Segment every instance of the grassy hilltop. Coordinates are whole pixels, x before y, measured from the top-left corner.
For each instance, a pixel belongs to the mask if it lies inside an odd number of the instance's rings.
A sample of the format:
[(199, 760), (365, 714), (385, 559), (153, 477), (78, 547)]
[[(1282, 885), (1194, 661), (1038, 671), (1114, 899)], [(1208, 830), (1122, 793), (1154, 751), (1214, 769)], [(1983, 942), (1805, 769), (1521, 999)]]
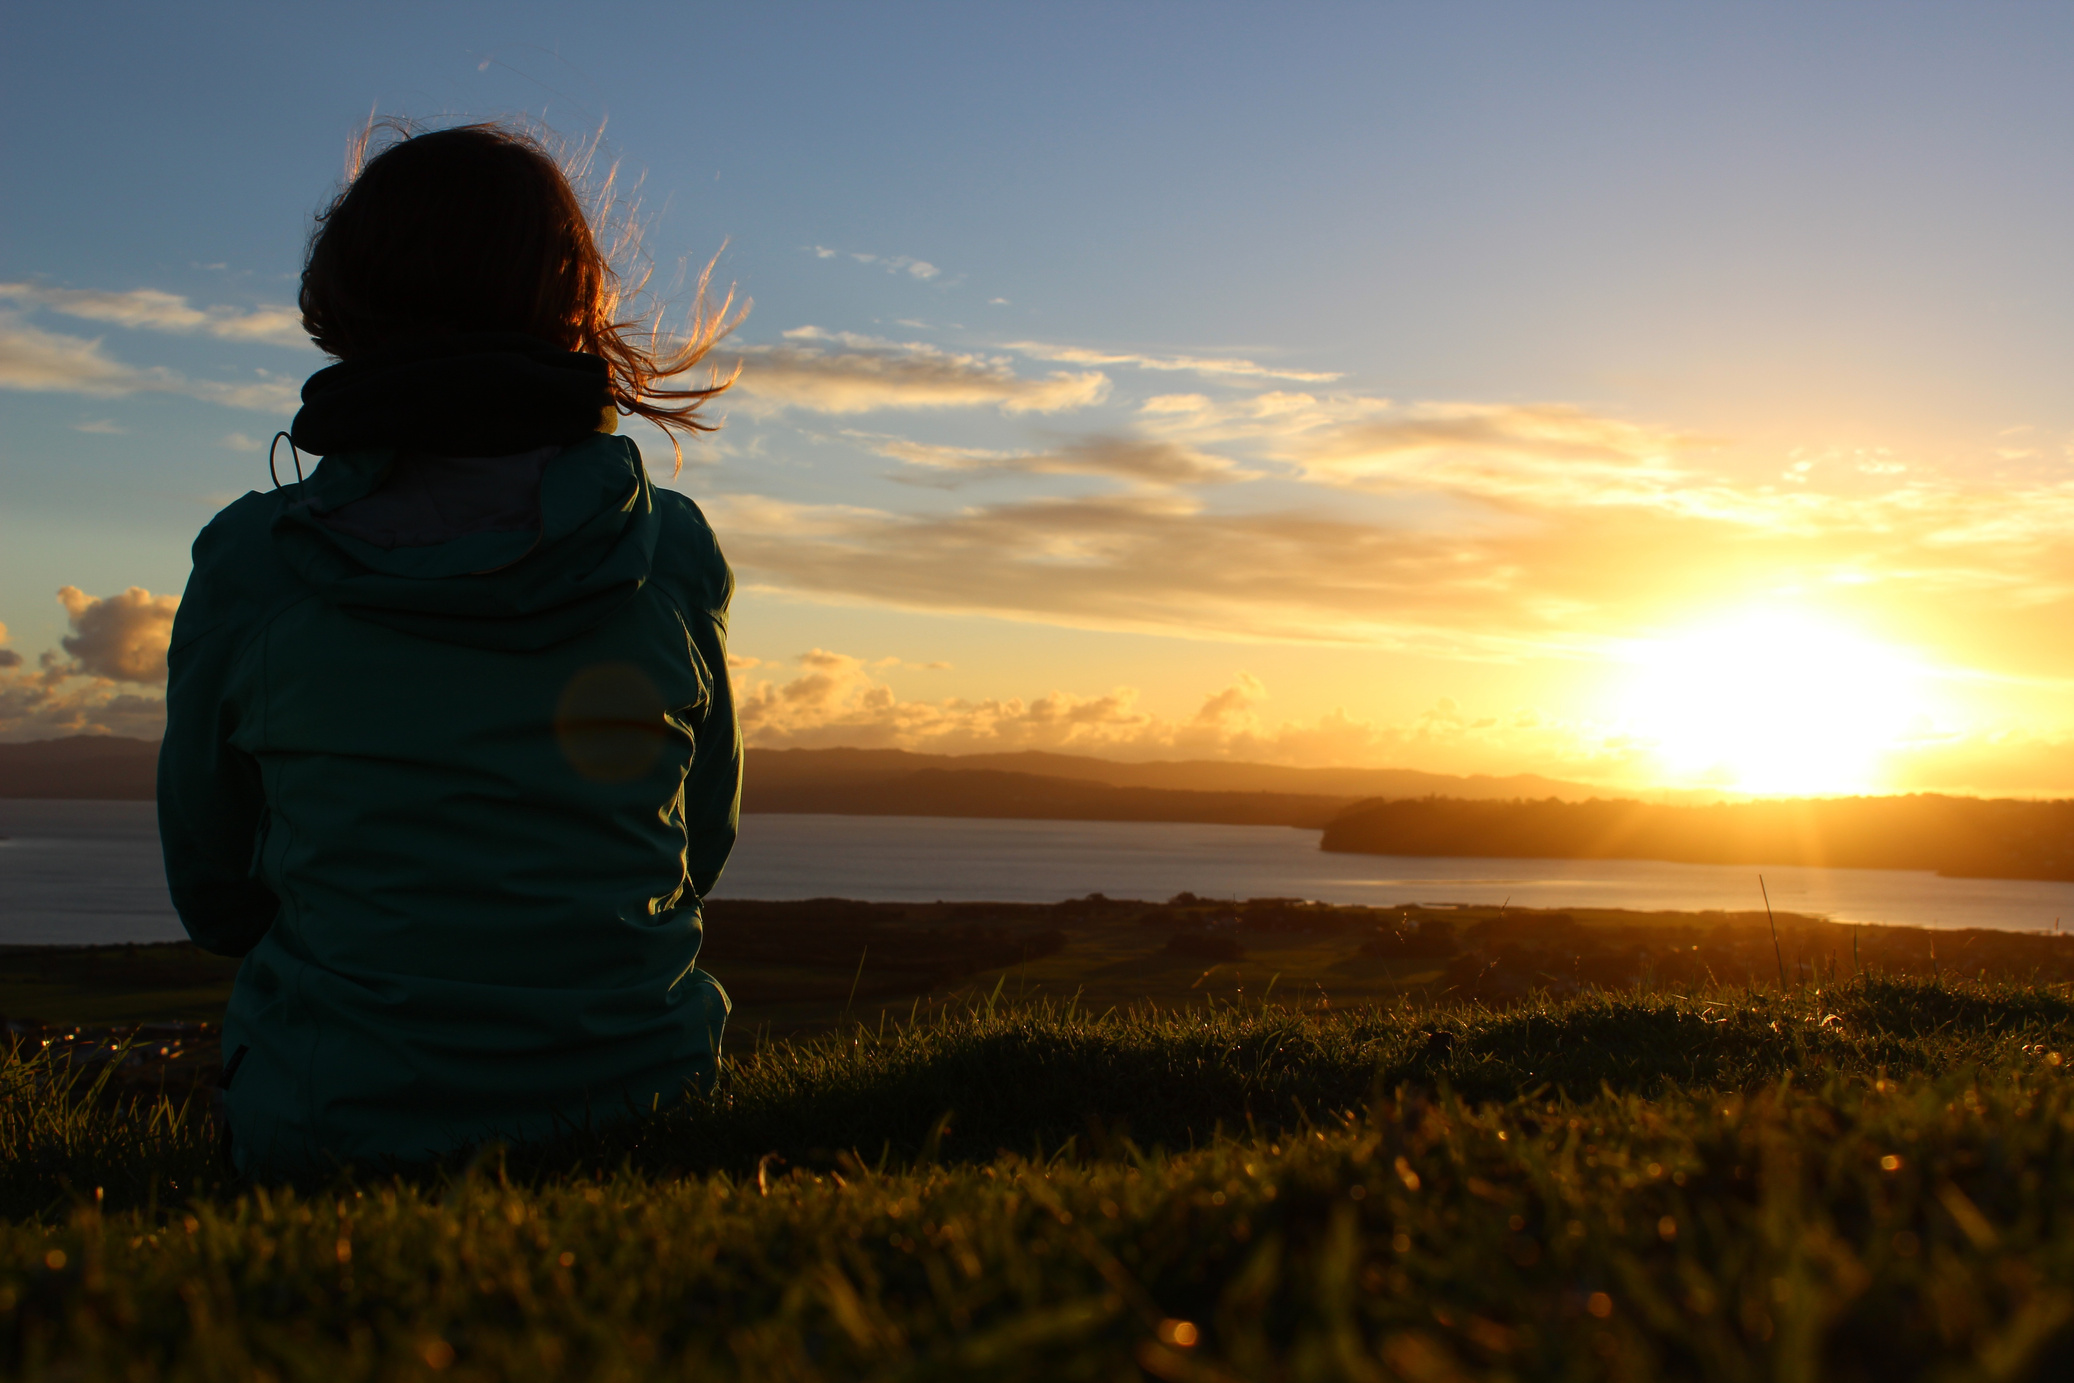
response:
[[(167, 1101), (107, 1063), (67, 1063), (38, 1039), (0, 1064), (0, 1376), (91, 1379), (1464, 1379), (2055, 1378), (2074, 1368), (2074, 1011), (2051, 935), (1963, 940), (1886, 928), (1825, 934), (1809, 919), (1738, 918), (1243, 906), (1183, 898), (1167, 905), (1091, 900), (1039, 911), (739, 905), (731, 966), (767, 992), (711, 1097), (435, 1168), (363, 1169), (300, 1188), (241, 1188), (220, 1170), (204, 1092)], [(47, 967), (44, 993), (180, 979), (140, 951)], [(1140, 991), (1136, 1004), (1089, 1003), (1096, 983)], [(781, 957), (814, 995), (783, 994)], [(172, 1088), (181, 1062), (153, 1057)]]

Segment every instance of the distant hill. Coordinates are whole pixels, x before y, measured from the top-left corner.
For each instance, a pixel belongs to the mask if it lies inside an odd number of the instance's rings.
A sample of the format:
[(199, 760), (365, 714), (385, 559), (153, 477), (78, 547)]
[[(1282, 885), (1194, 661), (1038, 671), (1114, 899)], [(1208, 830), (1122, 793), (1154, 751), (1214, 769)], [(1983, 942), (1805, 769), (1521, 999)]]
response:
[(32, 798), (147, 800), (153, 799), (158, 742), (114, 736), (78, 736), (53, 740), (0, 744), (0, 798)]
[[(954, 772), (985, 771), (1170, 791), (1272, 793), (1348, 799), (1442, 796), (1476, 800), (1529, 798), (1580, 801), (1605, 795), (1604, 788), (1532, 775), (1444, 775), (1401, 769), (1297, 768), (1266, 764), (1202, 760), (1126, 763), (1086, 756), (1034, 751), (951, 756), (899, 750), (835, 749), (749, 750), (749, 793), (788, 791), (796, 784), (828, 784), (866, 779), (890, 779), (927, 770)], [(811, 810), (748, 804), (747, 810)]]
[(744, 795), (744, 811), (779, 814), (822, 813), (835, 814), (1282, 825), (1319, 829), (1359, 798), (1274, 792), (1204, 791), (1138, 787), (1006, 771), (938, 769), (822, 778), (803, 777), (772, 783), (752, 758)]
[[(1591, 787), (1528, 775), (1455, 777), (1404, 770), (1314, 769), (1209, 761), (1121, 763), (1084, 756), (1036, 752), (959, 756), (859, 749), (749, 750), (744, 810), (752, 812), (1205, 822), (1321, 827), (1341, 810), (1365, 799), (1440, 794), (1471, 799), (1532, 797), (1580, 800), (1594, 795)], [(151, 799), (157, 743), (109, 736), (78, 737), (0, 746), (0, 797)]]
[(1334, 819), (1322, 833), (1322, 850), (1421, 857), (1437, 856), (1590, 859), (1630, 858), (1695, 863), (1932, 870), (1949, 876), (2074, 880), (2074, 801), (1992, 800), (1928, 795), (1811, 799), (1688, 806), (1595, 800), (1588, 802), (1408, 800), (1366, 802)]

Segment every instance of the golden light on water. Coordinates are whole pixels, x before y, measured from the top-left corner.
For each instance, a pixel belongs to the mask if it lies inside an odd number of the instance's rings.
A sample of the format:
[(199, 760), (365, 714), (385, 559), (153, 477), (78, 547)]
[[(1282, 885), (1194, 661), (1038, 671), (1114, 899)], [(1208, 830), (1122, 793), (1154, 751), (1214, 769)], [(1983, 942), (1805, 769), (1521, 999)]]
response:
[(1904, 654), (1842, 624), (1796, 610), (1759, 609), (1743, 611), (1634, 648), (1626, 721), (1635, 738), (1653, 747), (1666, 783), (1767, 795), (1824, 795), (1879, 791), (1885, 756), (1931, 711), (1923, 668)]

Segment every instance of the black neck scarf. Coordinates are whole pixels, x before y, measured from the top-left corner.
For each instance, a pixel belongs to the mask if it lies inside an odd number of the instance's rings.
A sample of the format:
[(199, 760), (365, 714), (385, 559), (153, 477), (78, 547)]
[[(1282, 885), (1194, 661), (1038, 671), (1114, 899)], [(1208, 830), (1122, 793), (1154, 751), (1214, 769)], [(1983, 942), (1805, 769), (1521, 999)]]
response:
[(303, 406), (290, 427), (296, 447), (321, 456), (384, 447), (457, 457), (501, 456), (574, 441), (598, 428), (603, 409), (611, 403), (608, 366), (600, 356), (565, 351), (534, 337), (506, 333), (466, 333), (411, 343), (335, 364), (312, 375), (302, 389)]

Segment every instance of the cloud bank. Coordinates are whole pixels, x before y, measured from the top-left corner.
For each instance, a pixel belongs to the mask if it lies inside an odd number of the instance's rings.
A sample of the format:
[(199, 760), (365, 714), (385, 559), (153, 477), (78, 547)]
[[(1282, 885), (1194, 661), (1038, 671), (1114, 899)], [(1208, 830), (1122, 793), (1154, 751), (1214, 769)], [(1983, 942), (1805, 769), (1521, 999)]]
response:
[(1144, 709), (1139, 690), (1126, 686), (1091, 695), (1055, 690), (1029, 698), (905, 700), (873, 672), (882, 664), (845, 653), (816, 649), (786, 662), (755, 661), (735, 671), (737, 704), (747, 743), (760, 748), (862, 747), (948, 754), (996, 753), (1032, 750), (1088, 754), (1125, 760), (1204, 759), (1310, 766), (1385, 764), (1447, 772), (1544, 772), (1609, 781), (1632, 780), (1649, 766), (1641, 749), (1593, 727), (1571, 725), (1522, 707), (1503, 715), (1471, 716), (1453, 699), (1442, 698), (1408, 722), (1387, 724), (1364, 720), (1337, 709), (1315, 717), (1271, 721), (1264, 710), (1270, 691), (1257, 676), (1241, 670), (1223, 687), (1204, 692), (1194, 714), (1169, 718)]
[[(1206, 695), (1198, 712), (1188, 719), (1167, 719), (1141, 709), (1138, 690), (1125, 686), (1091, 697), (1057, 690), (1032, 698), (924, 701), (904, 700), (872, 673), (877, 664), (852, 655), (816, 649), (797, 658), (798, 674), (787, 679), (737, 676), (737, 706), (748, 743), (763, 748), (876, 747), (958, 754), (1038, 749), (1126, 757), (1251, 757), (1281, 761), (1361, 754), (1377, 736), (1375, 728), (1337, 716), (1263, 732), (1253, 708), (1267, 693), (1256, 677), (1241, 671), (1228, 687)], [(758, 670), (781, 666), (758, 662)]]

